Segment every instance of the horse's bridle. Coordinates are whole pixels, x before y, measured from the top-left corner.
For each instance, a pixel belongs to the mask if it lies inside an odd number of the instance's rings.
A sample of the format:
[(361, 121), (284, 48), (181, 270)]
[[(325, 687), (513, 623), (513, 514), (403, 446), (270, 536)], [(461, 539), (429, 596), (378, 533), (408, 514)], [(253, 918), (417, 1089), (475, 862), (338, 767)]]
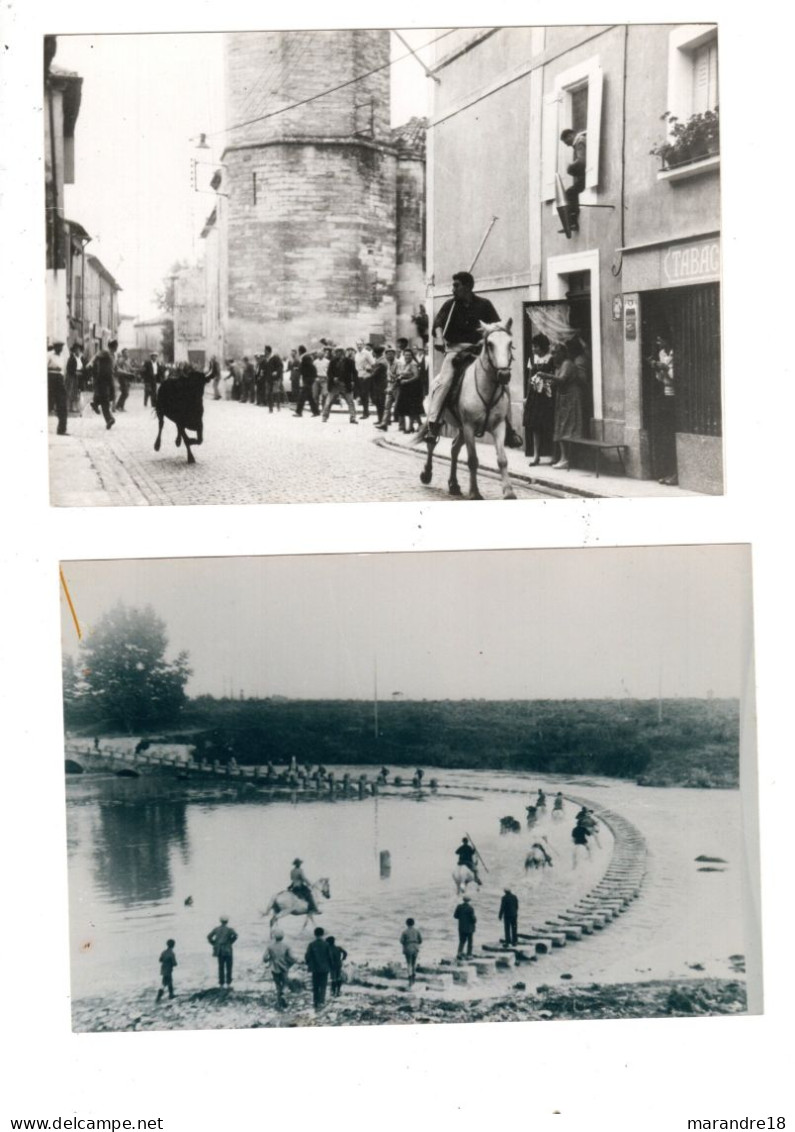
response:
[[(481, 357), (485, 354), (488, 359), (492, 369), (497, 373), (497, 380), (492, 388), (488, 401), (483, 395), (477, 382), (477, 370), (473, 374), (475, 389), (485, 409), (485, 415), (483, 424), (475, 434), (482, 437), (487, 429), (489, 414), (503, 396), (507, 396), (507, 386), (510, 379), (510, 366), (506, 369), (500, 370), (493, 364), (489, 350), (489, 341), (490, 335), (486, 334), (483, 339)], [(509, 363), (512, 359), (513, 349), (513, 343), (512, 338), (509, 344)]]

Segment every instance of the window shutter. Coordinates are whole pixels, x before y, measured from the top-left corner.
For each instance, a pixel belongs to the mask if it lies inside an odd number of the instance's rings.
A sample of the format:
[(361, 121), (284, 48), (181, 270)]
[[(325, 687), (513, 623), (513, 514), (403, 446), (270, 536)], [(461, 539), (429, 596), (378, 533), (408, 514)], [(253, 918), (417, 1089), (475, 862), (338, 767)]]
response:
[(596, 64), (590, 70), (588, 76), (588, 119), (586, 149), (586, 173), (585, 182), (586, 188), (593, 188), (599, 185), (599, 163), (601, 143), (602, 98), (603, 88), (603, 73), (601, 67)]
[(558, 170), (559, 139), (558, 134), (558, 118), (559, 96), (556, 92), (544, 96), (543, 103), (542, 142), (542, 201), (554, 200), (555, 195), (555, 175)]

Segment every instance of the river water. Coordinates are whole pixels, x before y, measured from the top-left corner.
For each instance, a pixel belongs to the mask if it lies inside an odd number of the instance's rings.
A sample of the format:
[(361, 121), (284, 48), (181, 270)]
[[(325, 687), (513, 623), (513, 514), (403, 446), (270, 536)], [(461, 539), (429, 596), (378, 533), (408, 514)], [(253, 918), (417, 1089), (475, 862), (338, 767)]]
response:
[[(433, 962), (456, 953), (454, 850), (466, 832), (474, 839), (488, 867), (483, 888), (472, 893), (478, 917), (476, 943), (496, 942), (501, 934), (497, 913), (503, 888), (510, 885), (520, 899), (520, 931), (564, 910), (595, 885), (609, 864), (613, 839), (604, 825), (592, 859), (573, 863), (570, 833), (578, 803), (568, 800), (562, 823), (545, 815), (530, 833), (525, 827), (524, 810), (539, 786), (616, 811), (635, 824), (648, 843), (648, 871), (640, 898), (606, 930), (548, 956), (532, 969), (537, 982), (570, 974), (577, 980), (622, 981), (700, 974), (732, 975), (730, 956), (755, 953), (743, 846), (746, 835), (740, 792), (645, 788), (606, 779), (530, 778), (495, 772), (438, 772), (439, 792), (397, 789), (367, 798), (273, 797), (251, 785), (190, 787), (164, 775), (127, 779), (101, 773), (66, 779), (72, 990), (75, 999), (158, 984), (158, 956), (168, 937), (176, 939), (178, 987), (214, 985), (214, 962), (205, 936), (224, 914), (240, 936), (235, 949), (235, 983), (262, 977), (262, 955), (270, 932), (263, 912), (272, 896), (287, 885), (292, 859), (299, 855), (310, 878), (329, 877), (332, 894), (318, 920), (358, 962), (378, 964), (401, 959), (397, 941), (407, 916), (413, 916), (424, 935), (423, 961)], [(554, 854), (554, 868), (525, 875), (524, 858), (532, 839), (545, 834)], [(280, 922), (299, 955), (312, 936), (300, 917)], [(500, 835), (499, 819), (510, 814), (522, 822), (522, 833)], [(391, 854), (391, 873), (382, 877), (378, 858), (385, 849)], [(697, 864), (699, 854), (723, 858), (726, 866)], [(376, 768), (349, 768), (354, 778), (365, 769), (374, 778)]]

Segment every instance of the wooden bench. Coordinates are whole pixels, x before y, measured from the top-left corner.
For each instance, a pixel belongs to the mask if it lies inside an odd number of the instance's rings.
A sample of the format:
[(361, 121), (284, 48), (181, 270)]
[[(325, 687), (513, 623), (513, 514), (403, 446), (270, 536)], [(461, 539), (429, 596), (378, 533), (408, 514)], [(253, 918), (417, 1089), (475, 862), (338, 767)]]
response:
[(600, 469), (600, 460), (602, 451), (612, 449), (616, 451), (621, 465), (623, 474), (626, 475), (626, 469), (623, 457), (623, 451), (627, 449), (628, 445), (621, 443), (616, 443), (600, 440), (596, 440), (580, 438), (569, 438), (566, 443), (576, 446), (588, 448), (593, 450), (595, 454), (595, 476), (599, 479)]

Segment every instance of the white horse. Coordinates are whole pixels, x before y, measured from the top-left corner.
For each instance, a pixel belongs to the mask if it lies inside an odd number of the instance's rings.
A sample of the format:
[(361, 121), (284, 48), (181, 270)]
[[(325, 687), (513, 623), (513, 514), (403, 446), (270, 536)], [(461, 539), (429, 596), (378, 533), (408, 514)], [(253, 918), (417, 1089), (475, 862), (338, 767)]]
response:
[[(314, 923), (314, 915), (311, 911), (308, 901), (298, 896), (291, 890), (287, 889), (279, 892), (273, 897), (262, 914), (267, 915), (271, 912), (270, 926), (271, 930), (279, 919), (287, 915), (304, 916), (305, 920), (302, 929), (310, 922)], [(328, 878), (322, 877), (310, 886), (313, 894), (318, 892), (326, 899), (330, 899), (330, 882)]]
[(459, 865), (453, 870), (452, 877), (456, 886), (456, 891), (458, 895), (462, 894), (470, 883), (477, 880), (475, 873), (467, 865)]
[[(469, 499), (482, 500), (477, 482), (478, 462), (476, 440), (489, 431), (494, 440), (504, 499), (515, 500), (516, 496), (508, 475), (508, 462), (504, 446), (507, 420), (510, 410), (509, 386), (513, 353), (513, 345), (511, 333), (512, 319), (491, 324), (480, 323), (482, 344), (474, 360), (464, 371), (457, 396), (443, 408), (442, 419), (457, 430), (451, 446), (448, 488), (450, 496), (462, 496), (457, 477), (458, 458), (462, 448), (466, 445), (469, 474)], [(431, 482), (434, 450), (438, 438), (426, 436), (427, 458), (419, 479), (426, 485)]]

